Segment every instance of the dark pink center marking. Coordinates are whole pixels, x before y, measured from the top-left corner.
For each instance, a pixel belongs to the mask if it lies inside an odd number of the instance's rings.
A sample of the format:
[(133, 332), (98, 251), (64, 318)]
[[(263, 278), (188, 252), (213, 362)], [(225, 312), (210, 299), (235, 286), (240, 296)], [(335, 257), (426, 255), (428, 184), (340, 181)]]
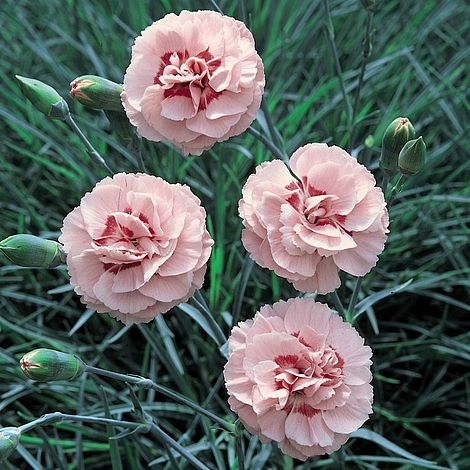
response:
[(285, 368), (287, 367), (291, 367), (296, 365), (298, 358), (296, 355), (280, 355), (276, 357), (275, 357), (274, 361), (281, 367)]
[[(196, 57), (205, 61), (207, 66), (208, 74), (204, 77), (199, 85), (201, 89), (201, 94), (198, 111), (204, 111), (211, 101), (218, 98), (221, 93), (214, 90), (209, 84), (209, 78), (213, 73), (221, 64), (221, 59), (214, 60), (212, 55), (207, 49), (196, 56)], [(176, 83), (170, 88), (165, 89), (163, 93), (164, 98), (169, 98), (179, 96), (186, 97), (192, 99), (191, 93), (189, 88), (190, 82), (186, 82), (184, 83)], [(160, 59), (160, 65), (156, 75), (154, 76), (153, 81), (154, 84), (163, 85), (160, 79), (164, 72), (166, 66), (171, 64), (170, 59), (174, 52), (166, 52)], [(189, 54), (187, 50), (183, 51), (175, 51), (181, 63), (186, 62), (189, 58)]]
[(309, 405), (305, 404), (302, 404), (297, 406), (293, 409), (294, 414), (295, 413), (299, 413), (307, 417), (308, 418), (310, 418), (319, 413), (320, 410), (314, 408)]

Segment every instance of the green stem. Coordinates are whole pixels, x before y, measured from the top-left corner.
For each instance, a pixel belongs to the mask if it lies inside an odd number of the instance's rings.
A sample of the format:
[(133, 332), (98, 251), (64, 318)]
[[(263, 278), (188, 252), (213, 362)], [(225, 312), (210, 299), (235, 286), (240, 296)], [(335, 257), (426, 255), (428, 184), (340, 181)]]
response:
[(346, 314), (346, 320), (351, 323), (351, 322), (353, 318), (353, 314), (357, 301), (361, 288), (362, 283), (363, 281), (363, 277), (359, 277), (356, 281), (355, 288), (354, 288)]
[(131, 146), (132, 153), (136, 155), (138, 164), (138, 170), (144, 173), (147, 173), (145, 162), (143, 158), (142, 151), (142, 138), (136, 135), (132, 137)]
[(248, 254), (246, 254), (242, 269), (240, 275), (240, 280), (237, 292), (235, 296), (232, 318), (232, 327), (237, 325), (240, 317), (243, 300), (247, 285), (254, 263), (253, 258), (252, 260)]
[[(355, 286), (350, 300), (346, 314), (346, 319), (348, 322), (352, 322), (354, 313), (355, 306), (356, 306), (359, 295), (364, 277), (357, 278)], [(383, 171), (382, 183), (381, 184), (382, 190), (386, 198), (386, 193), (390, 180), (390, 175), (385, 171)], [(393, 197), (388, 204), (389, 208), (390, 208)], [(369, 16), (373, 15), (370, 12)], [(400, 180), (396, 183), (398, 184)]]
[(386, 172), (385, 171), (383, 172), (382, 183), (381, 185), (384, 195), (386, 195), (386, 191), (388, 187), (388, 185), (390, 181), (390, 175)]
[(391, 190), (389, 199), (387, 202), (389, 211), (391, 207), (394, 200), (396, 196), (400, 191), (401, 189), (400, 185), (405, 178), (403, 174), (401, 174), (398, 180)]
[(344, 307), (342, 303), (336, 290), (330, 294), (337, 308), (339, 314), (345, 318), (346, 318), (346, 312)]
[(284, 156), (284, 158), (288, 158), (287, 157), (284, 147), (284, 142), (280, 136), (279, 132), (274, 124), (266, 99), (263, 99), (261, 105), (268, 127), (269, 132), (272, 140), (273, 140), (274, 144), (281, 152)]
[(201, 470), (211, 470), (199, 460), (195, 457), (189, 452), (170, 436), (163, 431), (160, 427), (153, 423), (152, 423), (150, 431), (160, 440), (166, 443), (170, 447), (174, 449), (181, 455), (190, 462), (197, 468)]
[(361, 90), (363, 85), (365, 72), (368, 61), (370, 54), (371, 46), (370, 39), (370, 35), (373, 17), (374, 13), (368, 10), (368, 13), (366, 25), (366, 29), (363, 41), (363, 54), (360, 72), (359, 74), (358, 85), (356, 89), (352, 111), (352, 116), (350, 126), (348, 144), (348, 151), (350, 151), (353, 143), (354, 135), (356, 124), (355, 122), (357, 114), (360, 97)]
[(236, 432), (236, 424), (230, 423), (193, 402), (176, 392), (163, 386), (157, 384), (150, 379), (137, 376), (122, 374), (86, 365), (86, 372), (133, 384), (144, 389), (151, 389), (156, 391), (179, 403), (189, 407), (198, 413), (206, 416), (229, 432)]
[(113, 426), (119, 426), (132, 429), (136, 429), (142, 425), (142, 423), (116, 420), (112, 419), (88, 416), (63, 414), (59, 412), (54, 412), (42, 416), (29, 423), (20, 426), (19, 429), (22, 434), (38, 427), (58, 422), (76, 422), (98, 424)]
[(92, 160), (97, 163), (104, 167), (112, 176), (113, 172), (110, 168), (106, 162), (96, 150), (89, 141), (78, 126), (72, 117), (73, 116), (69, 113), (65, 119), (65, 121), (71, 128), (79, 138), (85, 146), (87, 152)]
[(238, 464), (238, 469), (241, 470), (245, 470), (244, 459), (243, 441), (243, 437), (242, 433), (241, 433), (236, 436), (236, 448)]
[(217, 342), (218, 346), (221, 346), (227, 342), (227, 339), (225, 335), (220, 326), (215, 319), (212, 313), (209, 309), (200, 291), (196, 291), (195, 295), (193, 297), (194, 302), (197, 304), (200, 309), (199, 310), (202, 315), (212, 327), (213, 331), (217, 338)]
[(247, 132), (254, 136), (258, 140), (275, 156), (275, 158), (283, 160), (287, 165), (289, 161), (287, 157), (281, 150), (276, 147), (277, 146), (261, 133), (252, 127), (247, 128)]
[(346, 90), (344, 82), (342, 75), (342, 70), (335, 42), (335, 37), (333, 25), (330, 12), (328, 0), (323, 0), (324, 9), (326, 18), (325, 25), (327, 31), (327, 35), (332, 53), (334, 58), (336, 74), (339, 80), (340, 86), (344, 101), (346, 105), (348, 114), (348, 118), (350, 119), (352, 115), (352, 107), (348, 96)]

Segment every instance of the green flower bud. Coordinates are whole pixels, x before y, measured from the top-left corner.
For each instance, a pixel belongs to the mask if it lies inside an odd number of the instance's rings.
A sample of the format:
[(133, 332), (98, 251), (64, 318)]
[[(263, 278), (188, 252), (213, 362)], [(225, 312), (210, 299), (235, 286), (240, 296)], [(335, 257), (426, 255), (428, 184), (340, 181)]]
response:
[(415, 134), (415, 130), (410, 121), (406, 118), (396, 118), (387, 128), (383, 137), (382, 144), (381, 165), (383, 169), (389, 172), (394, 172), (397, 168), (399, 152), (407, 141), (414, 138)]
[(60, 380), (72, 380), (81, 375), (84, 371), (86, 366), (80, 358), (72, 354), (66, 353), (44, 348), (40, 348), (27, 353), (20, 361), (21, 368), (24, 374), (31, 379), (40, 382), (44, 382)]
[(0, 251), (13, 263), (19, 266), (35, 268), (51, 268), (59, 266), (65, 262), (66, 256), (61, 246), (58, 242), (51, 240), (47, 240), (33, 235), (25, 234), (17, 234), (0, 241)]
[(398, 164), (400, 171), (405, 175), (413, 175), (422, 170), (425, 164), (426, 149), (426, 145), (422, 137), (410, 141), (405, 144), (399, 155)]
[(16, 77), (20, 84), (23, 93), (37, 109), (47, 116), (53, 119), (58, 119), (65, 120), (69, 113), (69, 109), (65, 100), (59, 95), (55, 89), (46, 84), (41, 81), (16, 75)]
[(80, 102), (86, 106), (96, 109), (111, 111), (124, 111), (120, 96), (123, 90), (123, 86), (101, 77), (93, 75), (85, 75), (75, 79), (70, 83), (71, 87), (70, 94)]
[(19, 429), (14, 427), (8, 427), (0, 429), (0, 462), (6, 460), (14, 451), (18, 445), (21, 433)]

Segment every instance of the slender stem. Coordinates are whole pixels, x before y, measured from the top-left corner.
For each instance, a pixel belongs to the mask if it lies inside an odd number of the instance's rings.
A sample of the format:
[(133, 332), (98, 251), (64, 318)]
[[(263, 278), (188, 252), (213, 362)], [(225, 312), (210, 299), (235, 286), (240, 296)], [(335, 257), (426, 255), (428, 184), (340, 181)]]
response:
[(92, 160), (97, 163), (101, 165), (111, 174), (113, 174), (113, 172), (105, 161), (92, 145), (85, 135), (83, 133), (74, 120), (70, 112), (65, 119), (65, 121), (71, 128), (80, 139), (85, 146), (87, 152)]
[(243, 442), (243, 436), (241, 432), (240, 434), (236, 436), (236, 448), (238, 464), (238, 469), (241, 470), (245, 470), (244, 460), (245, 456), (244, 457)]
[[(357, 278), (355, 286), (350, 300), (346, 314), (346, 318), (348, 322), (352, 322), (355, 307), (357, 303), (358, 298), (361, 288), (364, 277)], [(384, 194), (386, 197), (386, 193), (390, 180), (390, 175), (385, 171), (383, 171), (383, 174), (381, 186)], [(388, 203), (389, 209), (393, 198), (393, 196)], [(395, 187), (397, 186), (401, 179), (400, 179)]]
[(350, 323), (353, 317), (353, 314), (361, 288), (363, 277), (358, 277), (355, 285), (346, 314), (346, 320)]
[(338, 310), (338, 313), (345, 318), (346, 318), (346, 312), (344, 307), (342, 303), (336, 290), (330, 294)]
[(275, 157), (282, 160), (288, 165), (288, 159), (286, 155), (282, 151), (276, 147), (276, 145), (267, 138), (261, 133), (252, 127), (248, 127), (247, 131), (262, 143), (268, 150), (272, 152)]
[[(190, 425), (187, 428), (184, 434), (182, 434), (179, 440), (180, 442), (184, 442), (190, 439), (192, 433), (201, 419), (202, 419), (201, 415), (197, 414), (194, 418)], [(213, 399), (218, 392), (223, 382), (223, 375), (220, 375), (215, 385), (214, 385), (202, 404), (203, 407), (207, 406)]]
[(245, 258), (241, 272), (240, 280), (237, 293), (236, 293), (233, 310), (232, 319), (232, 327), (238, 324), (240, 316), (242, 304), (245, 292), (250, 274), (252, 270), (254, 264), (253, 259), (250, 258), (248, 253)]
[(136, 155), (138, 164), (138, 169), (144, 173), (147, 173), (145, 162), (143, 158), (142, 151), (142, 138), (136, 135), (132, 138), (131, 144), (131, 148), (132, 152)]
[(212, 313), (209, 309), (204, 299), (199, 291), (197, 291), (193, 297), (194, 302), (200, 307), (200, 312), (210, 325), (212, 328), (215, 335), (217, 339), (218, 346), (221, 346), (227, 342), (227, 339), (223, 331), (220, 326), (215, 319)]
[(116, 420), (112, 419), (88, 416), (63, 414), (59, 412), (54, 412), (42, 416), (29, 423), (23, 425), (18, 428), (22, 434), (38, 427), (58, 422), (77, 422), (108, 425), (111, 426), (118, 426), (135, 429), (142, 425), (142, 423)]
[(374, 13), (368, 10), (365, 33), (363, 41), (363, 53), (361, 66), (359, 76), (358, 85), (356, 89), (352, 111), (352, 115), (350, 125), (348, 145), (348, 151), (350, 151), (353, 143), (356, 122), (355, 122), (357, 114), (360, 97), (361, 90), (363, 85), (365, 72), (368, 61), (370, 55), (371, 47), (371, 42), (370, 35), (373, 17)]
[(189, 452), (170, 436), (166, 433), (158, 426), (153, 422), (151, 426), (151, 431), (158, 439), (163, 441), (178, 452), (181, 455), (194, 465), (197, 468), (201, 470), (211, 470), (199, 460), (195, 457)]
[(268, 127), (271, 138), (277, 148), (281, 151), (285, 158), (287, 157), (284, 147), (284, 142), (280, 136), (279, 132), (274, 124), (266, 99), (263, 99), (261, 105)]
[(382, 179), (382, 183), (381, 185), (385, 196), (390, 180), (390, 175), (386, 172), (384, 171)]
[(392, 189), (390, 193), (390, 196), (388, 202), (389, 211), (395, 198), (398, 193), (401, 189), (400, 185), (405, 178), (406, 177), (402, 174), (401, 174), (398, 180)]
[(230, 423), (202, 407), (176, 392), (163, 386), (157, 384), (150, 379), (137, 376), (122, 374), (86, 365), (86, 372), (91, 373), (136, 385), (144, 389), (151, 389), (156, 391), (179, 403), (189, 407), (198, 413), (207, 417), (218, 424), (226, 430), (230, 432), (235, 432), (236, 428), (235, 424)]
[(213, 6), (219, 13), (223, 14), (223, 10), (220, 7), (215, 0), (210, 0)]
[(344, 448), (340, 448), (338, 452), (336, 452), (337, 460), (337, 467), (336, 465), (337, 470), (345, 470)]
[(352, 107), (348, 96), (346, 90), (344, 82), (342, 75), (342, 70), (335, 42), (335, 36), (334, 31), (328, 0), (323, 0), (323, 3), (326, 17), (325, 26), (327, 31), (327, 35), (332, 53), (334, 58), (336, 74), (339, 80), (340, 86), (344, 101), (346, 105), (348, 114), (348, 118), (350, 119), (352, 115)]

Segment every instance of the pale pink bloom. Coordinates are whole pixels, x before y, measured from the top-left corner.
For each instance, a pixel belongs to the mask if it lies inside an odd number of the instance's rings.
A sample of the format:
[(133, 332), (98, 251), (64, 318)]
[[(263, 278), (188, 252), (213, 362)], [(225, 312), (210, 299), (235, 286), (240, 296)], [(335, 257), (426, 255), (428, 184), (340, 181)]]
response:
[(253, 36), (243, 23), (232, 18), (212, 11), (182, 12), (178, 15), (169, 14), (146, 28), (136, 40), (132, 50), (132, 58), (124, 78), (123, 104), (130, 121), (142, 136), (150, 140), (171, 142), (186, 154), (199, 155), (214, 144), (244, 132), (255, 118), (260, 105), (265, 83), (263, 64), (255, 49)]
[(106, 312), (125, 323), (135, 323), (148, 322), (156, 316), (187, 300), (202, 286), (207, 263), (213, 242), (205, 226), (206, 214), (198, 199), (187, 186), (169, 183), (160, 178), (144, 174), (130, 174), (120, 173), (99, 182), (92, 191), (83, 197), (79, 207), (75, 208), (64, 220), (60, 241), (64, 246), (71, 283), (86, 305), (100, 313)]
[(249, 177), (243, 189), (243, 196), (239, 203), (239, 213), (243, 220), (242, 242), (251, 256), (259, 265), (273, 270), (276, 274), (289, 280), (298, 291), (326, 294), (340, 286), (339, 269), (355, 276), (363, 276), (375, 266), (379, 254), (383, 251), (388, 231), (388, 214), (382, 190), (377, 186), (373, 175), (346, 152), (339, 147), (316, 143), (306, 145), (298, 149), (290, 159), (290, 171), (282, 161), (276, 160), (259, 165), (255, 173)]
[(252, 320), (248, 320), (233, 328), (229, 341), (229, 359), (223, 371), (231, 409), (236, 413), (248, 431), (258, 436), (263, 443), (275, 441), (284, 453), (301, 460), (336, 451), (347, 441), (349, 434), (361, 427), (372, 411), (373, 388), (370, 384), (372, 377), (370, 370), (372, 352), (354, 328), (331, 311), (326, 305), (307, 298), (295, 298), (262, 307)]

